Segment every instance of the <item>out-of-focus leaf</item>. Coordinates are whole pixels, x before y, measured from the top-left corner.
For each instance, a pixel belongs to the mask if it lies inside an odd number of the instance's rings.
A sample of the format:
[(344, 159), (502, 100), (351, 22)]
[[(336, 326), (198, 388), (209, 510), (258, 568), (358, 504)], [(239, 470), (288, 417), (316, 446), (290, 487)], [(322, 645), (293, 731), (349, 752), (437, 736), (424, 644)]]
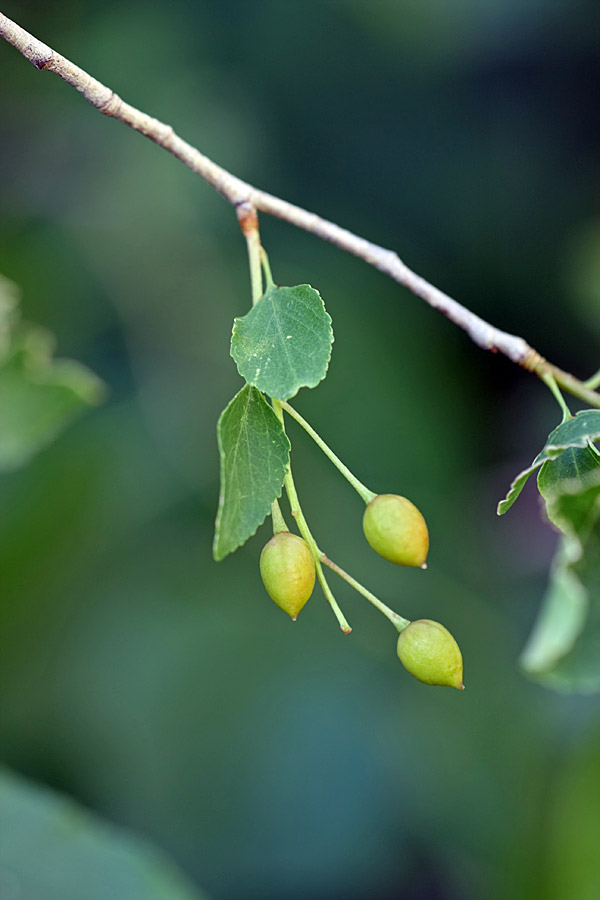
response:
[(284, 478), (289, 461), (290, 444), (282, 425), (272, 408), (258, 390), (247, 384), (233, 399), (220, 416), (217, 429), (221, 466), (221, 486), (213, 549), (214, 559), (220, 560), (243, 544), (253, 535), (270, 512), (272, 503), (281, 495)]
[(498, 504), (497, 511), (498, 515), (502, 515), (508, 511), (518, 497), (531, 474), (537, 470), (548, 460), (555, 459), (567, 448), (585, 448), (590, 443), (600, 437), (600, 410), (587, 409), (579, 412), (572, 418), (562, 423), (550, 433), (545, 445), (532, 464), (521, 472), (512, 483), (506, 497)]
[(0, 770), (0, 897), (8, 900), (118, 900), (202, 900), (202, 896), (163, 854), (148, 843), (119, 828), (104, 823), (70, 800), (44, 787), (34, 785), (5, 770)]
[(293, 397), (301, 387), (315, 387), (326, 375), (330, 359), (333, 336), (330, 317), (318, 292), (308, 284), (291, 287), (271, 286), (253, 308), (244, 316), (235, 320), (231, 344), (231, 353), (240, 374), (246, 381), (271, 397), (284, 400)]
[(585, 625), (588, 608), (588, 598), (587, 593), (580, 580), (569, 568), (562, 540), (561, 540), (550, 574), (550, 582), (535, 623), (521, 656), (521, 664), (524, 670), (533, 675), (548, 673), (572, 648)]
[(27, 463), (32, 456), (53, 440), (75, 418), (87, 408), (101, 402), (105, 393), (103, 384), (88, 368), (72, 360), (53, 360), (54, 339), (51, 334), (40, 327), (19, 323), (18, 309), (19, 291), (13, 283), (0, 276), (0, 471), (11, 471)]
[(540, 615), (523, 653), (521, 661), (524, 669), (547, 685), (567, 691), (593, 692), (600, 689), (600, 473), (596, 468), (576, 478), (557, 480), (547, 476), (545, 488), (549, 519), (563, 532), (552, 569), (550, 585)]
[(27, 463), (32, 456), (53, 440), (68, 424), (88, 407), (98, 404), (104, 396), (104, 388), (99, 379), (84, 366), (74, 361), (52, 360), (53, 338), (49, 333), (37, 327), (20, 328), (17, 334), (13, 334), (10, 348), (0, 363), (0, 471), (11, 471)]

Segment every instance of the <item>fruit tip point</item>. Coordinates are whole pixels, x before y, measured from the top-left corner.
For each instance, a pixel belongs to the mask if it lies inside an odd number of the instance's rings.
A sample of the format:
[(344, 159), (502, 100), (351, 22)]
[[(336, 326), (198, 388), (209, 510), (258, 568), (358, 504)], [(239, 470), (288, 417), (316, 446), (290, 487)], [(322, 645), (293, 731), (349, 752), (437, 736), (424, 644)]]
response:
[(426, 562), (423, 562), (420, 567), (423, 570), (427, 570), (428, 567)]

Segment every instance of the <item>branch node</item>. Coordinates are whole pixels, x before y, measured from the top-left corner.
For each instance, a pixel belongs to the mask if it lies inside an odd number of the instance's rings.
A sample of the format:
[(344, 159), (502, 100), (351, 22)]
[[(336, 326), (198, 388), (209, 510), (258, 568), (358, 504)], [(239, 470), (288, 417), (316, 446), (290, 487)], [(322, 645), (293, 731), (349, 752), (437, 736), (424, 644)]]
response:
[(243, 234), (246, 236), (250, 233), (258, 231), (258, 217), (256, 209), (250, 202), (243, 200), (235, 204), (238, 221)]
[(547, 367), (547, 360), (531, 347), (528, 348), (524, 356), (520, 362), (522, 368), (533, 373), (538, 374)]
[(112, 91), (108, 99), (103, 104), (96, 106), (101, 113), (110, 117), (118, 117), (123, 102), (119, 96), (113, 91)]

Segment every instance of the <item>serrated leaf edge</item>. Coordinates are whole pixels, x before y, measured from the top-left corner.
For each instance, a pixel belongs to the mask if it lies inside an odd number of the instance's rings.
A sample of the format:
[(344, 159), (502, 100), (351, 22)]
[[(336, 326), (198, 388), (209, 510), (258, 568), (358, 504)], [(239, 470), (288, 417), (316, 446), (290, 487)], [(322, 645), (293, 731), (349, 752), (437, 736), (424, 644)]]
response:
[[(326, 378), (331, 360), (333, 344), (335, 340), (333, 329), (333, 320), (326, 308), (322, 297), (318, 289), (307, 283), (296, 285), (274, 285), (273, 288), (278, 289), (283, 288), (290, 289), (306, 287), (314, 291), (318, 296), (320, 300), (329, 325), (329, 351), (327, 357), (325, 369), (323, 376), (314, 382), (306, 382), (299, 385), (293, 393), (280, 396), (272, 399), (286, 400), (293, 399), (303, 387), (310, 389), (314, 389)], [(230, 345), (230, 356), (234, 360), (237, 369), (238, 364), (233, 353), (233, 338), (239, 334), (236, 330), (237, 323), (247, 315), (247, 313), (243, 316), (235, 317), (233, 323)], [(243, 377), (247, 384), (259, 389), (253, 380), (248, 380), (238, 369), (238, 373)], [(271, 289), (268, 288), (258, 302), (259, 304), (265, 298)]]
[[(246, 543), (252, 537), (253, 537), (269, 515), (268, 510), (263, 519), (257, 524), (256, 528), (234, 547), (221, 555), (218, 555), (217, 548), (220, 535), (220, 529), (223, 506), (224, 506), (224, 479), (220, 477), (220, 485), (217, 512), (215, 523), (215, 530), (212, 548), (213, 558), (216, 562), (220, 562), (227, 556), (234, 552)], [(222, 411), (217, 422), (217, 441), (219, 453), (220, 467), (221, 472), (225, 457), (225, 453), (223, 449), (220, 431), (220, 426), (223, 416), (238, 397), (247, 387), (257, 391), (264, 398), (261, 392), (254, 386), (246, 383), (234, 396)], [(279, 492), (274, 499), (279, 499), (283, 494), (283, 481)], [(288, 455), (291, 449), (291, 444), (284, 430), (284, 435), (286, 439), (288, 447)]]

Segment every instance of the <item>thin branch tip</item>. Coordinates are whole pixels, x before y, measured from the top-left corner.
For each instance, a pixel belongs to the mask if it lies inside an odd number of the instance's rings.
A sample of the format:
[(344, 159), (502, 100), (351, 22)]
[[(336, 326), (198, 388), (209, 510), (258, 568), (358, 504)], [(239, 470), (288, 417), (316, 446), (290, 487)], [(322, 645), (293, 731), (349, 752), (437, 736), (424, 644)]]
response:
[(52, 72), (76, 89), (87, 101), (101, 112), (136, 130), (170, 153), (206, 181), (236, 208), (242, 229), (251, 227), (251, 218), (240, 220), (240, 208), (246, 204), (252, 209), (281, 219), (320, 238), (361, 259), (402, 285), (467, 333), (473, 342), (481, 348), (504, 354), (512, 361), (541, 377), (542, 373), (550, 371), (560, 387), (596, 408), (600, 408), (600, 394), (574, 376), (551, 365), (521, 338), (496, 328), (411, 270), (402, 260), (396, 251), (379, 246), (313, 213), (250, 185), (214, 162), (176, 134), (172, 127), (137, 109), (124, 101), (113, 91), (43, 43), (0, 12), (0, 35), (39, 70)]

